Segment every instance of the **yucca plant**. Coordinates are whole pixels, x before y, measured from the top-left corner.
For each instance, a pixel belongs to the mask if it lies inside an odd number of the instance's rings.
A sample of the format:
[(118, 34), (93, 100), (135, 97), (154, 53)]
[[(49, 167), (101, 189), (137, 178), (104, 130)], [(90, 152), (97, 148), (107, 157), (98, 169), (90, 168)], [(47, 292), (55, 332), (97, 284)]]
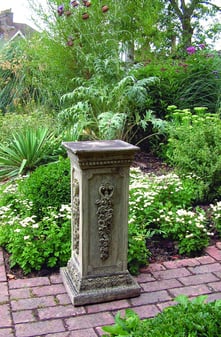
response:
[(10, 142), (6, 145), (2, 144), (0, 147), (0, 179), (2, 180), (12, 178), (17, 176), (22, 175), (34, 170), (38, 166), (44, 163), (56, 160), (58, 157), (60, 139), (56, 138), (54, 133), (48, 130), (48, 128), (43, 128), (36, 130), (29, 128), (25, 129), (27, 130), (22, 130), (13, 134)]

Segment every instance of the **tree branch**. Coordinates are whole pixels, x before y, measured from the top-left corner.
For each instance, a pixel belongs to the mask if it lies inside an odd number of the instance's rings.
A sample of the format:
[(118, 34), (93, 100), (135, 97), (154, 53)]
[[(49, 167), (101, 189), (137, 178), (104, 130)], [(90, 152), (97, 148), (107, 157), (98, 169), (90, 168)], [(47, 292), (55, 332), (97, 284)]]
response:
[(177, 4), (176, 0), (169, 0), (176, 13), (179, 18), (182, 18), (183, 17), (183, 13), (182, 12), (179, 8), (178, 4)]
[(200, 3), (204, 4), (209, 5), (215, 8), (219, 11), (221, 11), (221, 7), (217, 6), (219, 5), (214, 4), (209, 1), (200, 1)]

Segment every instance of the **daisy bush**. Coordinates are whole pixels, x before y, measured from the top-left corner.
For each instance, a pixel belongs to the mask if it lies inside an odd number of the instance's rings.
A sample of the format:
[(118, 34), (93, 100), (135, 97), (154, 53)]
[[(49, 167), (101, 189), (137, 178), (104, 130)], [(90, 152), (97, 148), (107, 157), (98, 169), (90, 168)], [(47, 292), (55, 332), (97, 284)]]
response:
[(194, 181), (190, 176), (182, 178), (171, 172), (162, 175), (144, 174), (137, 168), (131, 169), (131, 176), (129, 200), (129, 233), (137, 234), (141, 231), (146, 239), (150, 238), (155, 235), (161, 235), (162, 237), (171, 239), (177, 242), (178, 249), (180, 254), (185, 254), (190, 255), (200, 251), (208, 245), (211, 236), (206, 215), (201, 208), (193, 210), (191, 206), (194, 199), (196, 187)]
[(219, 201), (214, 204), (210, 204), (210, 210), (211, 214), (212, 224), (219, 235), (220, 237), (221, 235), (221, 201)]
[(193, 254), (201, 251), (208, 246), (210, 238), (212, 234), (208, 229), (207, 218), (204, 211), (198, 208), (194, 212), (190, 210), (182, 209), (171, 209), (170, 211), (162, 209), (159, 210), (159, 216), (156, 220), (159, 224), (161, 231), (163, 237), (170, 237), (177, 242), (178, 248), (180, 254)]
[(11, 267), (19, 265), (26, 274), (34, 270), (39, 270), (45, 267), (58, 267), (66, 264), (70, 256), (70, 237), (71, 205), (62, 205), (58, 211), (55, 207), (48, 207), (45, 216), (41, 219), (37, 221), (37, 216), (33, 214), (32, 203), (30, 200), (24, 199), (18, 193), (17, 186), (17, 182), (13, 182), (1, 188), (2, 196), (1, 203), (8, 201), (7, 205), (5, 204), (0, 207), (0, 245), (4, 246), (10, 254), (10, 263)]

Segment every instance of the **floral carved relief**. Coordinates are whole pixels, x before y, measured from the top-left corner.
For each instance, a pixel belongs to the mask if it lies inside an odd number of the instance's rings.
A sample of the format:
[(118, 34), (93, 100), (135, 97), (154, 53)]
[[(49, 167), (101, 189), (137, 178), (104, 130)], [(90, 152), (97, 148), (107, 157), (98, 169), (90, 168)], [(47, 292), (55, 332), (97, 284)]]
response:
[(99, 242), (100, 256), (101, 260), (106, 260), (109, 256), (109, 251), (111, 239), (111, 233), (113, 221), (113, 202), (112, 198), (114, 191), (114, 186), (108, 182), (105, 183), (102, 183), (100, 187), (99, 188), (99, 193), (100, 197), (97, 201), (96, 199), (97, 210), (96, 214), (97, 214), (98, 223), (97, 224), (98, 228)]
[(80, 213), (79, 206), (80, 202), (79, 195), (79, 183), (77, 179), (73, 179), (72, 184), (72, 194), (73, 192), (72, 201), (72, 218), (73, 236), (73, 250), (75, 250), (78, 255), (79, 253), (79, 227)]

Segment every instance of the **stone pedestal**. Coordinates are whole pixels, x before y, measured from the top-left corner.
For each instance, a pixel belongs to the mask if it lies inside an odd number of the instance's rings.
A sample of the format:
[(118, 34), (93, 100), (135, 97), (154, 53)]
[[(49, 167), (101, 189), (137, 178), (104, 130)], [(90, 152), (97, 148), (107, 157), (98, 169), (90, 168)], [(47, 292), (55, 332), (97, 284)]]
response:
[(95, 303), (137, 296), (140, 294), (140, 288), (127, 270), (128, 223), (128, 201), (129, 179), (129, 169), (135, 153), (139, 148), (119, 140), (111, 141), (96, 141), (66, 142), (62, 144), (67, 150), (71, 163), (72, 226), (72, 255), (66, 267), (61, 269), (61, 274), (67, 291), (73, 304), (77, 306), (91, 303)]

